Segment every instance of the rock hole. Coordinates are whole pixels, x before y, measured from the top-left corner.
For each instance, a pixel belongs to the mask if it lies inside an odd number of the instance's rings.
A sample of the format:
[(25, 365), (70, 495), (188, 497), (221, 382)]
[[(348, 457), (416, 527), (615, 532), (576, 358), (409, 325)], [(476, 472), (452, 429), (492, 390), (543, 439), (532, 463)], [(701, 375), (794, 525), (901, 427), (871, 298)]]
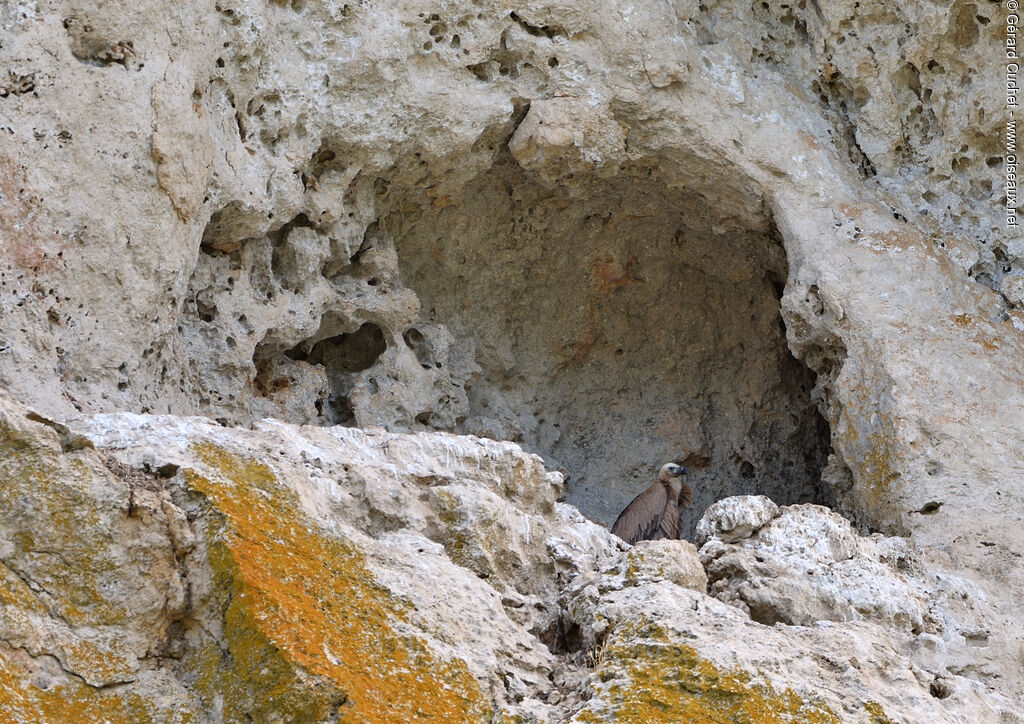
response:
[(349, 398), (344, 395), (331, 395), (327, 400), (326, 410), (321, 406), (324, 410), (323, 415), (333, 424), (348, 426), (354, 425), (355, 415), (353, 407)]
[(171, 463), (170, 463), (159, 466), (155, 471), (156, 475), (162, 478), (167, 479), (174, 477), (179, 472), (179, 466)]
[(403, 338), (407, 346), (412, 350), (420, 364), (425, 368), (430, 368), (433, 358), (432, 350), (428, 341), (420, 331), (413, 327), (408, 330), (403, 334)]
[(358, 372), (371, 368), (386, 349), (386, 344), (381, 327), (371, 323), (364, 323), (357, 331), (328, 338), (316, 343), (306, 352), (303, 348), (304, 344), (298, 345), (285, 353), (290, 359), (306, 361), (312, 364), (321, 364), (326, 368), (349, 374)]
[(242, 248), (246, 239), (261, 236), (264, 232), (266, 223), (261, 212), (247, 207), (240, 202), (231, 202), (214, 213), (204, 230), (200, 248), (204, 253), (216, 255), (215, 252), (230, 254)]
[(929, 686), (929, 693), (934, 697), (940, 699), (948, 698), (952, 692), (949, 686), (944, 683), (940, 679), (936, 678)]
[(208, 322), (212, 322), (216, 319), (217, 313), (217, 309), (215, 305), (205, 303), (199, 299), (196, 299), (195, 304), (196, 304), (197, 314), (201, 321)]
[(493, 80), (495, 63), (492, 60), (465, 66), (479, 81), (489, 82)]
[(322, 366), (326, 373), (330, 393), (326, 401), (321, 401), (317, 411), (331, 424), (355, 425), (355, 411), (349, 396), (356, 381), (356, 375), (374, 366), (387, 347), (382, 328), (372, 323), (364, 323), (355, 332), (342, 334), (324, 339), (310, 346), (306, 343), (302, 343), (285, 352), (285, 356), (294, 360)]

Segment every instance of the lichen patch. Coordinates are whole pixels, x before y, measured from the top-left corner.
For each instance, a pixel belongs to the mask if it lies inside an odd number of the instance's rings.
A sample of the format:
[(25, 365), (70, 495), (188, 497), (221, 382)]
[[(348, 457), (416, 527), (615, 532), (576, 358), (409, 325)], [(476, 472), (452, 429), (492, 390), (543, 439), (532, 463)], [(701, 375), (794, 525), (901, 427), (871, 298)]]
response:
[[(187, 485), (207, 498), (222, 521), (208, 530), (207, 543), (210, 560), (221, 586), (232, 591), (224, 619), (230, 654), (217, 661), (218, 653), (210, 650), (203, 666), (210, 693), (225, 692), (225, 712), (246, 710), (253, 716), (273, 712), (290, 720), (319, 719), (336, 713), (345, 721), (375, 722), (404, 721), (484, 721), (491, 713), (476, 681), (461, 660), (441, 661), (419, 637), (398, 631), (398, 625), (407, 620), (408, 605), (374, 580), (361, 552), (351, 542), (321, 529), (304, 514), (291, 490), (265, 464), (234, 454), (207, 442), (191, 446), (205, 471), (185, 470)], [(224, 674), (238, 685), (232, 689), (215, 682)]]
[(611, 634), (607, 644), (600, 652), (594, 687), (598, 693), (575, 718), (576, 722), (614, 721), (623, 724), (654, 724), (661, 722), (781, 723), (792, 722), (838, 723), (840, 719), (825, 704), (806, 700), (791, 689), (777, 690), (769, 684), (756, 682), (753, 676), (743, 669), (723, 670), (703, 658), (691, 647), (678, 642), (678, 638), (654, 623), (640, 621), (622, 626)]

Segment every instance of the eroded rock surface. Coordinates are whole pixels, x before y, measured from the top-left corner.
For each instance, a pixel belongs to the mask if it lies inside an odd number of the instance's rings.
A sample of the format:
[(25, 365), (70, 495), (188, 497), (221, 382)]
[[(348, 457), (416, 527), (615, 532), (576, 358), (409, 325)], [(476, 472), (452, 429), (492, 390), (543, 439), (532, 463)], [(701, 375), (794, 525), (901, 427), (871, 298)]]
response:
[[(773, 711), (783, 720), (1016, 721), (1021, 716), (995, 684), (1006, 661), (965, 650), (985, 646), (985, 593), (935, 568), (905, 540), (859, 536), (845, 520), (820, 506), (787, 506), (748, 536), (728, 543), (714, 536), (699, 551), (688, 541), (643, 542), (631, 548), (560, 502), (562, 478), (514, 444), (439, 433), (410, 434), (260, 422), (251, 430), (227, 428), (201, 418), (104, 414), (56, 424), (2, 397), (0, 481), (11, 515), (2, 519), (4, 577), (0, 591), (0, 708), (7, 721), (68, 721), (100, 710), (107, 721), (508, 721), (657, 721), (693, 717), (722, 722)], [(731, 507), (763, 509), (763, 500), (735, 499)]]
[[(919, 548), (905, 538), (857, 535), (847, 520), (818, 505), (787, 506), (741, 540), (730, 540), (728, 524), (719, 524), (726, 532), (711, 537), (699, 551), (708, 573), (710, 594), (747, 612), (753, 620), (770, 625), (813, 626), (822, 622), (863, 622), (885, 628), (893, 646), (918, 665), (934, 673), (940, 694), (957, 675), (979, 680), (998, 690), (1002, 677), (1019, 650), (1019, 638), (1005, 627), (1008, 621), (988, 604), (997, 593), (990, 581), (977, 582), (970, 576), (956, 574), (944, 552)], [(762, 499), (734, 498), (723, 501), (718, 514), (732, 519), (752, 517), (764, 508)], [(700, 523), (714, 527), (714, 506)], [(750, 511), (746, 517), (735, 512), (745, 508)], [(1007, 630), (1007, 634), (995, 636), (997, 630)]]
[[(1017, 701), (992, 693), (1000, 684), (980, 672), (1007, 671), (1015, 648), (988, 645), (986, 632), (1000, 624), (988, 619), (987, 592), (941, 568), (944, 563), (916, 550), (904, 539), (859, 536), (845, 519), (820, 506), (800, 505), (774, 509), (775, 516), (762, 515), (769, 507), (763, 497), (750, 496), (723, 500), (707, 511), (698, 528), (717, 531), (699, 550), (708, 574), (708, 589), (664, 576), (630, 574), (637, 548), (622, 562), (630, 585), (623, 585), (621, 570), (607, 569), (600, 580), (568, 591), (567, 616), (581, 627), (578, 634), (593, 653), (596, 671), (585, 682), (587, 701), (572, 721), (878, 721), (882, 716), (894, 721), (1020, 721), (1024, 715)], [(749, 522), (760, 516), (763, 522), (750, 528)]]
[[(712, 594), (724, 601), (733, 602), (746, 609), (754, 620), (771, 625), (777, 621), (806, 626), (822, 620), (876, 620), (892, 627), (920, 632), (925, 626), (928, 592), (922, 585), (911, 583), (904, 574), (913, 566), (915, 554), (905, 539), (876, 536), (867, 539), (858, 535), (848, 521), (821, 506), (790, 506), (775, 518), (768, 520), (739, 542), (714, 536), (701, 547), (701, 558), (710, 576)], [(749, 504), (748, 499), (728, 499)], [(711, 508), (703, 521), (715, 514)]]
[[(609, 523), (665, 459), (687, 458), (696, 478), (697, 505), (683, 522), (690, 534), (706, 505), (732, 494), (767, 494), (779, 503), (834, 504), (861, 526), (956, 543), (975, 569), (996, 553), (1011, 567), (1022, 550), (1002, 537), (999, 552), (982, 550), (968, 511), (985, 508), (986, 529), (1014, 529), (1020, 449), (1002, 430), (1021, 426), (1020, 311), (1013, 308), (1020, 241), (999, 236), (992, 178), (1003, 121), (982, 58), (1000, 55), (995, 6), (959, 1), (948, 7), (840, 2), (824, 11), (768, 2), (751, 10), (695, 3), (573, 6), (538, 2), (438, 8), (411, 2), (381, 8), (337, 2), (185, 5), (171, 18), (140, 5), (21, 5), (4, 12), (2, 56), (11, 76), (0, 110), (7, 140), (0, 164), (0, 226), (5, 232), (0, 383), (49, 415), (120, 410), (192, 414), (246, 425), (267, 415), (292, 422), (446, 430), (520, 442), (568, 475), (568, 499), (598, 521)], [(946, 506), (937, 516), (916, 515), (933, 502)]]
[(695, 542), (701, 546), (711, 538), (727, 544), (748, 537), (779, 515), (779, 507), (767, 496), (734, 496), (717, 501), (708, 508), (696, 526)]
[(6, 721), (58, 721), (60, 708), (111, 706), (107, 720), (138, 721), (136, 714), (160, 721), (327, 720), (408, 721), (429, 717), (447, 721), (488, 721), (498, 711), (542, 721), (557, 719), (561, 697), (548, 678), (554, 666), (559, 614), (554, 600), (565, 580), (620, 554), (607, 532), (558, 508), (561, 478), (511, 444), (440, 435), (427, 437), (267, 424), (257, 431), (231, 431), (199, 418), (103, 416), (78, 421), (75, 428), (93, 443), (62, 452), (57, 432), (14, 403), (3, 403), (3, 492), (10, 498), (3, 524), (5, 579), (0, 634)]
[[(1002, 77), (986, 70), (1003, 54), (1004, 19), (997, 3), (767, 2), (509, 3), (189, 2), (177, 3), (7, 2), (0, 18), (0, 388), (34, 410), (35, 422), (6, 400), (0, 550), (9, 569), (3, 623), (5, 705), (24, 720), (66, 719), (65, 703), (134, 720), (266, 714), (266, 686), (293, 690), (296, 718), (328, 717), (354, 703), (341, 643), (312, 628), (287, 641), (276, 621), (352, 611), (331, 592), (339, 581), (389, 603), (357, 614), (372, 625), (366, 649), (411, 651), (398, 668), (452, 662), (456, 688), (422, 695), (438, 716), (494, 708), (536, 717), (654, 715), (626, 684), (669, 666), (684, 690), (713, 690), (740, 708), (759, 700), (789, 717), (877, 718), (879, 709), (911, 721), (991, 715), (1024, 694), (1021, 587), (1024, 576), (1024, 383), (1023, 240), (1001, 226)], [(705, 598), (695, 556), (683, 546), (623, 552), (590, 519), (607, 524), (668, 459), (684, 459), (697, 494), (682, 528), (702, 544), (715, 598)], [(487, 647), (487, 625), (455, 616), (448, 601), (487, 612), (509, 643)], [(712, 646), (714, 621), (752, 648), (730, 660)], [(265, 668), (237, 671), (231, 647), (247, 652)], [(598, 677), (555, 661), (595, 662), (606, 636)], [(86, 572), (75, 591), (59, 588), (70, 569)], [(770, 497), (756, 510), (729, 497)], [(435, 431), (505, 440), (487, 444)], [(302, 568), (331, 558), (339, 569)], [(442, 601), (437, 580), (455, 581)]]

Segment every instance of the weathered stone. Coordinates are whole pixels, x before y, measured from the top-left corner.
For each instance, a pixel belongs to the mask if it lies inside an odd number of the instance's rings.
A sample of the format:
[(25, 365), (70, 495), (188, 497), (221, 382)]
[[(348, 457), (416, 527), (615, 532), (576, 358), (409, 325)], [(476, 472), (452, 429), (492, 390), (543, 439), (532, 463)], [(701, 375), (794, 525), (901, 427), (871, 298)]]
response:
[[(822, 705), (844, 718), (902, 716), (910, 721), (989, 717), (1000, 697), (1024, 698), (1021, 650), (1024, 478), (1024, 313), (1017, 309), (1024, 236), (1003, 223), (1004, 77), (983, 70), (1005, 54), (1005, 21), (997, 3), (755, 3), (694, 2), (465, 4), (293, 2), (158, 5), (72, 1), (6, 3), (0, 10), (0, 387), (35, 410), (36, 421), (11, 412), (10, 434), (38, 441), (2, 460), (11, 512), (0, 515), (0, 554), (34, 582), (5, 617), (4, 681), (30, 682), (47, 655), (83, 680), (51, 668), (54, 688), (18, 691), (25, 719), (62, 718), (50, 690), (77, 697), (85, 711), (130, 711), (117, 686), (155, 692), (139, 712), (158, 721), (240, 703), (215, 698), (232, 667), (218, 650), (205, 700), (181, 686), (156, 660), (182, 647), (184, 559), (209, 572), (208, 532), (222, 533), (225, 566), (241, 572), (254, 562), (231, 546), (246, 523), (218, 510), (216, 490), (249, 491), (206, 464), (207, 493), (168, 471), (203, 467), (187, 446), (143, 454), (146, 425), (196, 444), (217, 444), (257, 466), (288, 459), (274, 479), (343, 528), (409, 553), (423, 538), (433, 567), (458, 578), (459, 601), (501, 597), (509, 640), (532, 634), (555, 647), (594, 646), (615, 627), (601, 610), (606, 594), (642, 608), (653, 585), (684, 607), (696, 600), (667, 579), (615, 589), (623, 549), (556, 500), (560, 496), (607, 525), (666, 460), (692, 456), (696, 505), (681, 520), (688, 537), (709, 505), (733, 495), (767, 495), (781, 505), (824, 503), (882, 539), (863, 539), (829, 516), (809, 515), (807, 524), (852, 557), (820, 550), (778, 517), (744, 540), (706, 542), (737, 568), (715, 573), (721, 594), (779, 621), (815, 620), (831, 634), (773, 661), (787, 664), (857, 649), (895, 661), (893, 680), (873, 670), (862, 684), (798, 665), (758, 695), (767, 699), (810, 691), (822, 684), (843, 692)], [(448, 438), (278, 431), (226, 432), (189, 418), (89, 418), (82, 428), (120, 430), (125, 459), (115, 465), (58, 428), (72, 415), (123, 412), (202, 416), (245, 427), (268, 415), (287, 422), (478, 434), (521, 443), (565, 475), (564, 486), (527, 461), (523, 475), (486, 459), (525, 460), (519, 452)], [(475, 653), (461, 658), (492, 704), (512, 715), (555, 716), (532, 683), (556, 653), (535, 648), (504, 681)], [(344, 472), (297, 472), (302, 451), (341, 448), (355, 458), (387, 439), (406, 452), (397, 464), (376, 454), (331, 496)], [(302, 716), (332, 708), (343, 686), (338, 667), (294, 687)], [(751, 627), (747, 672), (803, 629)], [(623, 630), (614, 650), (626, 653), (698, 629), (680, 624), (670, 631)], [(296, 682), (296, 648), (258, 644), (279, 682)], [(381, 580), (410, 562), (345, 538)], [(207, 624), (222, 619), (229, 576), (204, 592)], [(444, 640), (414, 625), (407, 633), (446, 661)], [(820, 586), (797, 581), (798, 564), (832, 572)], [(263, 447), (274, 436), (300, 439), (314, 450)], [(411, 594), (430, 609), (429, 585), (409, 576)], [(568, 703), (575, 675), (564, 667), (555, 673)], [(236, 604), (245, 631), (273, 639)], [(759, 545), (779, 580), (758, 574)], [(237, 685), (263, 703), (260, 680)], [(141, 459), (172, 476), (157, 485)], [(86, 571), (71, 596), (66, 572)], [(254, 600), (273, 591), (266, 581), (250, 588)]]
[(1012, 305), (1018, 308), (1024, 308), (1024, 276), (1016, 275), (1004, 277), (999, 287), (1000, 291)]
[[(338, 711), (371, 720), (412, 719), (430, 713), (445, 720), (479, 719), (492, 707), (547, 722), (558, 711), (545, 701), (555, 693), (548, 677), (556, 662), (546, 646), (556, 644), (559, 614), (555, 600), (563, 583), (608, 562), (610, 533), (560, 509), (561, 475), (546, 472), (539, 458), (522, 453), (514, 444), (447, 435), (417, 436), (341, 428), (291, 427), (268, 419), (251, 432), (225, 429), (200, 419), (105, 415), (77, 420), (76, 428), (135, 466), (179, 470), (177, 494), (202, 542), (187, 558), (197, 625), (187, 628), (183, 661), (196, 696), (207, 706), (222, 706), (227, 718), (267, 718), (280, 709), (314, 720)], [(287, 702), (264, 692), (289, 691)]]
[(765, 496), (732, 496), (718, 501), (710, 506), (697, 524), (695, 541), (699, 546), (713, 538), (726, 544), (743, 538), (747, 538), (767, 524), (779, 514), (779, 508), (772, 500)]
[(761, 626), (733, 607), (665, 581), (606, 593), (590, 613), (601, 632), (593, 656), (595, 670), (587, 679), (586, 703), (571, 717), (573, 722), (759, 721), (763, 720), (840, 722), (913, 721), (1021, 721), (1021, 713), (1012, 701), (989, 694), (983, 686), (966, 677), (938, 677), (920, 668), (890, 645), (887, 633), (868, 623), (839, 624), (823, 623), (811, 628)]
[[(1003, 671), (999, 646), (984, 654), (987, 632), (998, 628), (971, 582), (928, 570), (924, 555), (902, 539), (862, 538), (838, 515), (817, 506), (786, 507), (751, 536), (728, 543), (713, 537), (700, 550), (711, 575), (712, 593), (778, 625), (770, 629), (705, 594), (706, 579), (692, 543), (656, 540), (629, 547), (558, 500), (562, 479), (513, 444), (449, 435), (292, 426), (268, 419), (252, 430), (226, 428), (199, 418), (114, 414), (78, 417), (60, 432), (26, 409), (5, 401), (3, 490), (16, 491), (22, 515), (2, 521), (4, 565), (19, 579), (25, 528), (38, 522), (53, 488), (15, 485), (25, 469), (56, 471), (76, 492), (74, 528), (51, 523), (57, 534), (44, 544), (55, 560), (77, 561), (83, 541), (97, 540), (109, 556), (128, 539), (137, 564), (108, 568), (102, 581), (53, 577), (53, 564), (36, 562), (28, 581), (2, 601), (3, 709), (15, 722), (57, 716), (61, 706), (106, 707), (112, 720), (323, 720), (328, 718), (486, 720), (493, 713), (536, 721), (630, 721), (662, 712), (668, 717), (737, 716), (763, 708), (790, 717), (868, 719), (873, 715), (944, 720), (942, 712), (973, 711), (981, 721), (1015, 717), (1013, 706), (978, 682), (984, 671)], [(56, 605), (66, 588), (79, 604), (102, 596), (90, 615), (119, 637), (106, 640)], [(163, 580), (150, 614), (138, 591)]]
[(666, 580), (683, 587), (703, 593), (707, 592), (707, 576), (701, 564), (695, 546), (687, 541), (666, 540), (668, 541), (642, 541), (633, 546), (625, 556), (624, 565), (624, 581), (626, 585), (640, 585)]
[(916, 554), (902, 538), (860, 537), (846, 520), (819, 505), (788, 506), (745, 540), (710, 539), (701, 549), (701, 559), (708, 571), (712, 595), (724, 601), (737, 603), (757, 621), (770, 625), (780, 621), (792, 625), (810, 626), (821, 620), (841, 621), (870, 620), (907, 631), (935, 630), (934, 620), (927, 623), (930, 593), (925, 586), (907, 579), (902, 571), (908, 571)]
[[(600, 171), (622, 155), (625, 142), (622, 131), (609, 110), (566, 97), (534, 102), (509, 141), (509, 152), (523, 168), (539, 174), (548, 184), (555, 185), (564, 179), (568, 180), (581, 171)], [(610, 173), (617, 169), (613, 164)]]
[(165, 720), (183, 722), (196, 713), (196, 702), (171, 673), (151, 667), (154, 658), (175, 656), (180, 623), (189, 611), (186, 576), (179, 557), (185, 553), (168, 534), (169, 527), (180, 523), (167, 496), (152, 479), (110, 461), (89, 446), (62, 446), (59, 432), (23, 407), (0, 395), (0, 708), (6, 721), (67, 721), (73, 712), (85, 718), (102, 711), (113, 721)]

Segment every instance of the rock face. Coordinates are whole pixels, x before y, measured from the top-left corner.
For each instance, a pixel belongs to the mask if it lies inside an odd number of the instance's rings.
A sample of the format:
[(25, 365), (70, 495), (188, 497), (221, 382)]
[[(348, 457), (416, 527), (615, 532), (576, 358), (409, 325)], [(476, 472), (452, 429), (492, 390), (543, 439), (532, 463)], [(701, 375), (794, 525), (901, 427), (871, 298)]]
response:
[[(260, 422), (253, 430), (227, 429), (204, 419), (119, 413), (80, 417), (64, 427), (5, 399), (2, 404), (3, 581), (0, 590), (0, 708), (6, 722), (77, 721), (96, 711), (108, 721), (603, 721), (756, 720), (774, 711), (781, 720), (1015, 721), (1014, 703), (986, 683), (1009, 665), (984, 638), (1001, 624), (989, 619), (985, 593), (967, 581), (937, 571), (904, 539), (859, 536), (843, 518), (818, 505), (791, 506), (731, 544), (727, 522), (701, 521), (720, 530), (698, 550), (687, 541), (660, 541), (628, 546), (558, 501), (563, 479), (513, 444), (437, 433), (405, 434)], [(728, 499), (733, 509), (764, 510), (760, 499)]]
[(565, 577), (596, 569), (619, 552), (607, 533), (555, 502), (562, 480), (512, 444), (440, 435), (417, 437), (334, 428), (330, 431), (268, 423), (253, 431), (228, 431), (204, 419), (108, 415), (79, 420), (83, 445), (63, 451), (57, 431), (20, 406), (6, 402), (3, 409), (4, 579), (0, 628), (4, 721), (59, 721), (61, 708), (110, 708), (106, 720), (203, 721), (331, 721), (487, 720), (497, 711), (553, 721), (559, 699), (549, 680), (559, 617), (554, 601)]
[[(989, 582), (976, 583), (969, 574), (956, 575), (942, 555), (930, 550), (923, 550), (904, 538), (858, 535), (847, 520), (820, 506), (800, 505), (784, 508), (741, 540), (732, 541), (728, 512), (723, 515), (722, 532), (712, 536), (700, 549), (700, 558), (708, 573), (710, 594), (747, 612), (753, 620), (768, 625), (812, 627), (823, 622), (863, 622), (867, 627), (884, 630), (893, 645), (918, 666), (935, 673), (939, 695), (949, 690), (948, 676), (964, 674), (998, 687), (990, 674), (1011, 669), (1020, 646), (1005, 617), (987, 603), (995, 592)], [(748, 508), (747, 520), (763, 509), (763, 498), (736, 497), (722, 501), (736, 509)], [(993, 631), (1005, 628), (1008, 641), (995, 640)], [(713, 508), (700, 523), (712, 523)]]
[[(66, 719), (65, 703), (161, 721), (269, 716), (269, 692), (286, 691), (295, 720), (413, 716), (490, 716), (650, 719), (665, 695), (716, 691), (719, 717), (743, 718), (756, 702), (787, 717), (900, 718), (1006, 717), (1023, 692), (1021, 618), (1024, 428), (1024, 238), (1002, 226), (1003, 77), (984, 70), (1004, 54), (1005, 19), (996, 3), (668, 3), (237, 2), (155, 4), (72, 1), (0, 6), (0, 376), (5, 424), (0, 549), (6, 570), (0, 641), (6, 713), (23, 720)], [(628, 555), (567, 504), (606, 525), (670, 458), (686, 461), (697, 497), (682, 527), (702, 548), (639, 546)], [(353, 694), (369, 681), (410, 694), (393, 712)], [(713, 646), (724, 637), (739, 648), (729, 657)], [(488, 614), (457, 616), (453, 602)]]
[[(172, 20), (141, 5), (24, 5), (4, 12), (2, 55), (12, 78), (1, 102), (7, 143), (0, 164), (0, 227), (5, 233), (0, 383), (50, 415), (121, 410), (206, 416), (241, 425), (269, 416), (297, 423), (379, 425), (396, 430), (440, 429), (520, 442), (568, 475), (568, 500), (606, 524), (668, 458), (688, 458), (697, 478), (697, 506), (684, 523), (690, 533), (704, 506), (732, 494), (766, 494), (779, 502), (836, 505), (859, 524), (899, 534), (935, 526), (914, 512), (935, 501), (957, 520), (956, 495), (976, 469), (967, 459), (1001, 461), (979, 475), (990, 500), (1019, 452), (1004, 435), (979, 433), (993, 418), (1014, 429), (1023, 394), (1015, 382), (1019, 315), (1012, 306), (1020, 243), (999, 236), (991, 188), (1002, 120), (990, 77), (976, 72), (1001, 44), (994, 8), (961, 1), (948, 8), (840, 3), (825, 11), (767, 2), (747, 13), (726, 5), (641, 3), (626, 13), (600, 3), (430, 7), (407, 3), (381, 8), (339, 3), (220, 3), (212, 7), (185, 3)], [(942, 523), (929, 540), (956, 539)]]

